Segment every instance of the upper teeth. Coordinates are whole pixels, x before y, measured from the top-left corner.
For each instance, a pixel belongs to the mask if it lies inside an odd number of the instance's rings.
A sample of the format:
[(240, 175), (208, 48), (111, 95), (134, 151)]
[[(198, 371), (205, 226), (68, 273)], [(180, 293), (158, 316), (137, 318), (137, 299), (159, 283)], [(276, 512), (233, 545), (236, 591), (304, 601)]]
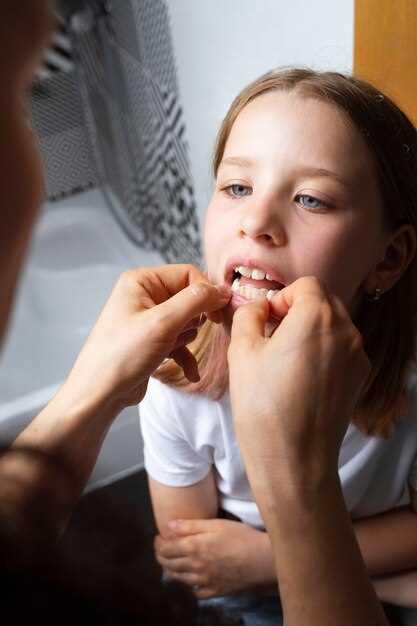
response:
[[(240, 286), (239, 278), (236, 278), (233, 282), (232, 287), (232, 291), (238, 293), (245, 298), (250, 300), (260, 296), (268, 297), (266, 299), (271, 299), (280, 290), (269, 290), (265, 288), (257, 288), (251, 285)], [(257, 280), (261, 280), (265, 279), (272, 281), (273, 279), (270, 275), (257, 268), (250, 268), (243, 266), (237, 266), (233, 270), (244, 276)]]
[(238, 266), (234, 268), (234, 272), (238, 272), (242, 275), (256, 280), (261, 280), (265, 279), (272, 281), (273, 279), (269, 274), (260, 269), (256, 268), (251, 268), (244, 266)]

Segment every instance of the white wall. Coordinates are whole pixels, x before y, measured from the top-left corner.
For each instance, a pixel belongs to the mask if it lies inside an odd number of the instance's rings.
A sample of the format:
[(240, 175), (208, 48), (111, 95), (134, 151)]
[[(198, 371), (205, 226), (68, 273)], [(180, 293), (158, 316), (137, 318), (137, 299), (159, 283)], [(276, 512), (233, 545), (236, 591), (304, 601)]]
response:
[(171, 16), (172, 33), (177, 64), (180, 89), (184, 109), (197, 204), (201, 224), (208, 201), (212, 184), (210, 163), (216, 132), (228, 107), (241, 88), (260, 75), (276, 66), (297, 65), (348, 72), (352, 72), (354, 0), (232, 0), (167, 0)]

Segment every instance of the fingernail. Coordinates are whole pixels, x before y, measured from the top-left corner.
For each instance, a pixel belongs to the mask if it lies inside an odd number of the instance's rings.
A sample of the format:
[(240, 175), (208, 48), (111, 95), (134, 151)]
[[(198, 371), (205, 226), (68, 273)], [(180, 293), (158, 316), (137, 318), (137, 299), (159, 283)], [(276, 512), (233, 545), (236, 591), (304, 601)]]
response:
[(215, 285), (216, 288), (220, 296), (225, 299), (230, 297), (231, 295), (231, 289), (229, 285), (225, 284), (220, 284), (222, 285)]

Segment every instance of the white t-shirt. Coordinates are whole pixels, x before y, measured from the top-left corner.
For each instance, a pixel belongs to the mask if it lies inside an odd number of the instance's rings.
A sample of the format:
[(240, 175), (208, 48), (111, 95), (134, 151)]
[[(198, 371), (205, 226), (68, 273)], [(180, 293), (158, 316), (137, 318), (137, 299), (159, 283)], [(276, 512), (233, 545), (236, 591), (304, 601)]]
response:
[[(163, 484), (174, 487), (191, 485), (203, 479), (213, 467), (214, 469), (221, 507), (256, 528), (264, 528), (263, 523), (251, 492), (234, 432), (229, 393), (225, 394), (218, 402), (201, 395), (191, 395), (163, 384), (155, 379), (150, 379), (146, 395), (139, 408), (144, 444), (145, 467), (150, 477)], [(417, 378), (412, 376), (409, 385), (409, 413), (398, 422), (390, 439), (364, 436), (352, 423), (349, 427), (343, 442), (339, 459), (339, 472), (347, 508), (354, 519), (373, 515), (410, 502), (408, 484), (417, 490)]]

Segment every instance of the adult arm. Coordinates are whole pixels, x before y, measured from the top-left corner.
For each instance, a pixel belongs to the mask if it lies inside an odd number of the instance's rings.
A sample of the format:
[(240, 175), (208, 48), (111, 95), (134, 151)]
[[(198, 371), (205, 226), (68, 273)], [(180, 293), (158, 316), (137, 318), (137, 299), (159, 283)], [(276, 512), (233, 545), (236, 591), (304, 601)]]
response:
[[(363, 351), (360, 338), (341, 302), (327, 293), (316, 279), (305, 277), (279, 292), (269, 303), (264, 299), (240, 307), (234, 315), (229, 356), (231, 398), (237, 435), (252, 488), (272, 542), (285, 624), (292, 626), (364, 626), (386, 626), (387, 622), (366, 570), (344, 501), (337, 470), (337, 461), (341, 443), (369, 369), (369, 363)], [(278, 327), (269, 340), (265, 338), (265, 324), (271, 312), (278, 321)], [(251, 383), (256, 375), (257, 394), (251, 393)]]
[(313, 489), (294, 484), (288, 489), (277, 489), (270, 493), (270, 502), (280, 502), (279, 512), (274, 506), (268, 506), (266, 492), (264, 492), (265, 502), (263, 509), (272, 542), (284, 611), (286, 626), (319, 625), (335, 624), (348, 626), (365, 624), (382, 626), (387, 623), (379, 605), (354, 535), (349, 516), (346, 510), (340, 485), (335, 475), (324, 479)]
[[(6, 497), (0, 499), (1, 509), (9, 515), (22, 517), (21, 512), (26, 510), (26, 519), (30, 518), (30, 504), (41, 494), (47, 499), (44, 508), (45, 523), (53, 534), (58, 534), (64, 526), (90, 475), (105, 436), (111, 424), (122, 409), (140, 402), (146, 391), (149, 377), (167, 355), (174, 358), (192, 381), (198, 378), (197, 363), (185, 345), (196, 337), (199, 313), (215, 310), (223, 306), (230, 294), (210, 284), (199, 270), (190, 265), (173, 265), (156, 268), (131, 270), (121, 276), (65, 383), (51, 402), (16, 439), (9, 453), (5, 453), (0, 460), (0, 487)], [(29, 448), (38, 454), (29, 455), (23, 452)], [(61, 466), (61, 480), (57, 479)], [(14, 490), (9, 486), (14, 482)]]

